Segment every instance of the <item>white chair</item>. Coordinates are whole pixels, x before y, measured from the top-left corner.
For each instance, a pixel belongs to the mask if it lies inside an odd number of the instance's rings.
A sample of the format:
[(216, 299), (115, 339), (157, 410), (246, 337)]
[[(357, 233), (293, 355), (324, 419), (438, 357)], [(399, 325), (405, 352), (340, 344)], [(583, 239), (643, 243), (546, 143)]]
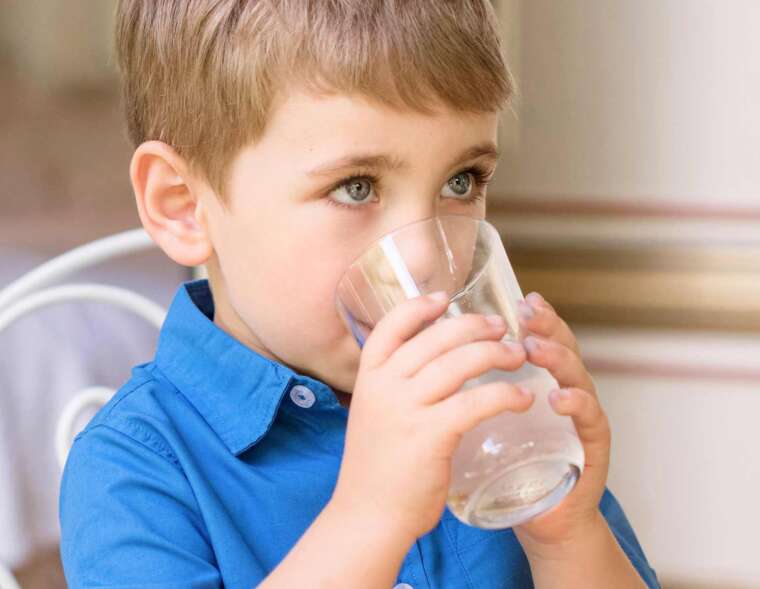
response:
[[(160, 329), (167, 311), (153, 301), (139, 294), (123, 288), (91, 283), (86, 283), (50, 286), (87, 267), (141, 251), (155, 246), (143, 229), (134, 229), (98, 240), (71, 250), (39, 266), (0, 291), (0, 332), (21, 317), (40, 308), (63, 302), (78, 301), (96, 301), (108, 303), (131, 311)], [(59, 463), (63, 468), (71, 441), (76, 432), (71, 431), (78, 417), (86, 407), (104, 405), (115, 391), (106, 387), (93, 386), (81, 391), (68, 403), (59, 419), (56, 432), (56, 450)]]
[[(122, 288), (95, 283), (57, 284), (83, 269), (120, 257), (156, 247), (143, 229), (134, 229), (98, 240), (67, 252), (35, 268), (0, 291), (0, 332), (26, 314), (57, 303), (76, 301), (95, 301), (108, 303), (132, 312), (160, 330), (167, 311), (155, 302), (135, 292)], [(94, 384), (76, 393), (66, 405), (58, 419), (55, 436), (55, 448), (58, 462), (63, 468), (69, 448), (76, 433), (75, 426), (86, 409), (102, 407), (114, 393), (114, 389)], [(0, 563), (0, 589), (19, 589), (18, 584), (11, 573)]]
[(21, 589), (16, 580), (9, 570), (0, 563), (0, 589)]

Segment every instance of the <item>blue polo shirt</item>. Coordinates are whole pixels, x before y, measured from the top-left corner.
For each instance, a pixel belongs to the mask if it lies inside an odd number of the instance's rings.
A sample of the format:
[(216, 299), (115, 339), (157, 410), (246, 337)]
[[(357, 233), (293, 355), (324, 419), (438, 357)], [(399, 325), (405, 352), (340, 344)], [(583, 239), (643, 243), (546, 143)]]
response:
[[(207, 280), (184, 283), (178, 290), (161, 332), (154, 361), (134, 367), (131, 378), (77, 437), (70, 452), (62, 479), (60, 500), (61, 552), (69, 588), (251, 589), (264, 579), (287, 554), (330, 499), (339, 471), (348, 414), (329, 386), (256, 353), (213, 324), (214, 305)], [(399, 570), (397, 584), (407, 589), (500, 589), (533, 587), (528, 562), (512, 530), (486, 531), (462, 524), (447, 509), (436, 527), (412, 546)], [(625, 552), (650, 587), (660, 586), (617, 500), (606, 490), (599, 506)], [(342, 558), (325, 547), (325, 558)]]

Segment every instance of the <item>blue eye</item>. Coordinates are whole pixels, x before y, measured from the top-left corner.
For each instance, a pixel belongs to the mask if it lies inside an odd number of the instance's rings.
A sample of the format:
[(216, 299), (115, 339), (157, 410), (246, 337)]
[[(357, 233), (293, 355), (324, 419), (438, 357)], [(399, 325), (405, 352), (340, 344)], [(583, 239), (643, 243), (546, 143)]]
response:
[(328, 196), (335, 204), (351, 207), (358, 207), (370, 201), (369, 197), (374, 196), (373, 179), (368, 177), (357, 177), (350, 178), (331, 190)]
[(359, 178), (351, 181), (345, 185), (345, 190), (349, 197), (356, 202), (360, 202), (364, 200), (372, 194), (372, 185), (368, 180)]
[(460, 172), (448, 180), (447, 183), (444, 187), (444, 193), (448, 188), (455, 197), (467, 197), (472, 189), (472, 177), (470, 173), (466, 172)]
[[(345, 178), (333, 186), (328, 193), (325, 201), (331, 205), (356, 211), (363, 209), (370, 203), (378, 201), (377, 190), (383, 191), (378, 177), (371, 174), (366, 173)], [(444, 198), (466, 204), (471, 204), (483, 199), (485, 195), (485, 190), (494, 171), (477, 166), (473, 166), (459, 172), (450, 178), (442, 188), (441, 195)]]

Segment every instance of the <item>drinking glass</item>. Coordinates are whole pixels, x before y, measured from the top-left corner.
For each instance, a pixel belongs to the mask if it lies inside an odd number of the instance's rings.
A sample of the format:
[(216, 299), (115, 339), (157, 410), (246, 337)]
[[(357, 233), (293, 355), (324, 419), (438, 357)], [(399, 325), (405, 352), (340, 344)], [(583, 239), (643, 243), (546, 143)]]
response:
[[(443, 290), (449, 295), (448, 309), (436, 322), (465, 313), (498, 314), (505, 318), (508, 328), (503, 340), (521, 341), (524, 336), (519, 326), (517, 302), (524, 298), (498, 232), (488, 221), (461, 215), (444, 215), (410, 223), (379, 238), (352, 263), (338, 284), (336, 302), (340, 314), (361, 348), (377, 321), (404, 300)], [(575, 485), (583, 469), (584, 452), (571, 418), (554, 412), (548, 401), (548, 393), (559, 385), (547, 370), (527, 362), (517, 371), (490, 370), (466, 382), (460, 391), (499, 380), (525, 386), (535, 394), (534, 402), (528, 411), (518, 414), (507, 411), (485, 420), (464, 435), (453, 457), (451, 482), (447, 502), (450, 511), (461, 521), (472, 526), (488, 529), (507, 528), (525, 522), (557, 504)]]

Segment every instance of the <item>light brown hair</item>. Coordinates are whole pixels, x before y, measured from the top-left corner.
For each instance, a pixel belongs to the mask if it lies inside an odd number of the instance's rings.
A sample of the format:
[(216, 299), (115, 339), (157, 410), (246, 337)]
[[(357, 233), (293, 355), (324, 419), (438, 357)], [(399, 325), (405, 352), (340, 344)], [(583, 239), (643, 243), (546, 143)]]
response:
[(490, 0), (120, 0), (117, 12), (115, 41), (123, 82), (123, 92), (129, 137), (135, 146), (152, 139), (167, 142), (201, 172), (220, 195), (224, 194), (226, 165), (239, 149), (263, 136), (270, 111), (290, 84), (321, 92), (357, 93), (391, 106), (429, 112), (438, 104), (466, 112), (491, 112), (505, 107), (513, 92), (513, 82), (502, 55), (496, 20)]

